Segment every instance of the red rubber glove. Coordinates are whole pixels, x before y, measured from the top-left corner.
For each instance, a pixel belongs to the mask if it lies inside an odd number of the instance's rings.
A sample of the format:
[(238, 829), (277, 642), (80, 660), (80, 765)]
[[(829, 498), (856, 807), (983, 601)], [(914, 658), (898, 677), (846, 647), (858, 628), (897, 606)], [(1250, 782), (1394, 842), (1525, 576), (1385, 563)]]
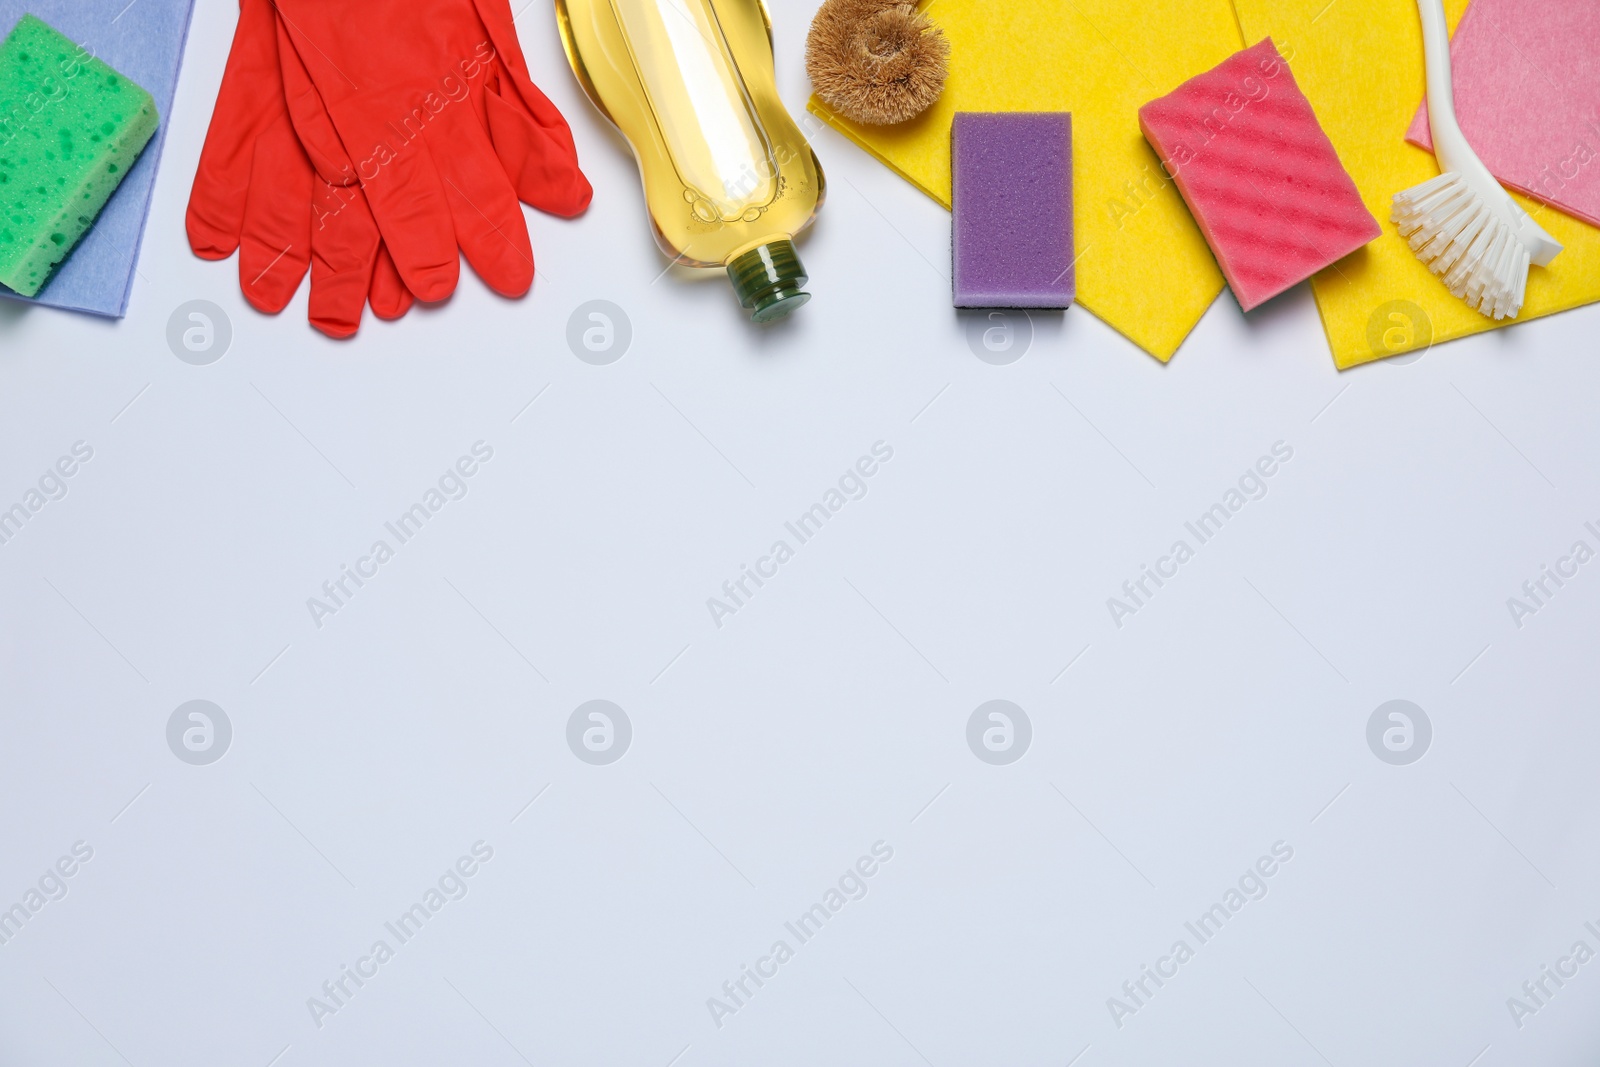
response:
[(311, 324), (332, 337), (355, 334), (368, 299), (379, 318), (399, 318), (414, 302), (379, 239), (378, 230), (359, 188), (335, 188), (320, 180), (295, 135), (283, 87), (275, 14), (270, 0), (241, 0), (240, 18), (193, 187), (185, 222), (192, 250), (204, 259), (223, 259), (240, 250), (240, 286), (249, 304), (272, 315), (288, 304), (309, 267), (313, 278), (308, 310)]
[(559, 112), (531, 82), (506, 0), (276, 0), (282, 32), (280, 55), (291, 115), (301, 141), (323, 179), (338, 185), (360, 184), (405, 285), (421, 300), (442, 300), (454, 290), (459, 274), (458, 249), (489, 286), (505, 296), (521, 296), (531, 286), (534, 270), (531, 246), (518, 198), (553, 215), (572, 216), (586, 209), (592, 190), (580, 170), (569, 128)]

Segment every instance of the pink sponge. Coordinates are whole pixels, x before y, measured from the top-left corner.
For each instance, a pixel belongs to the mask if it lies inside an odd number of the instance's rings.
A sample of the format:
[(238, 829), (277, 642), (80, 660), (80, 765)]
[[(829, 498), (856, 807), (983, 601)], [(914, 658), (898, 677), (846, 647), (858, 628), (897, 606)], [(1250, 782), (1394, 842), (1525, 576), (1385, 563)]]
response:
[(1381, 231), (1270, 37), (1139, 109), (1141, 128), (1192, 212), (1243, 310), (1249, 311), (1379, 236)]

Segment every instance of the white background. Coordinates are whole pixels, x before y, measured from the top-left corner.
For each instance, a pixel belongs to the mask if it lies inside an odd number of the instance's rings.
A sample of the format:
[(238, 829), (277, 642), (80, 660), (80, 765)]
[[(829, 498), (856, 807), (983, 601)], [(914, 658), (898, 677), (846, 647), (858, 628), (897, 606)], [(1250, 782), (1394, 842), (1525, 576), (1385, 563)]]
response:
[[(495, 298), (467, 270), (454, 300), (336, 344), (305, 325), (305, 293), (274, 319), (243, 304), (234, 263), (202, 263), (186, 249), (182, 213), (234, 25), (233, 5), (205, 0), (195, 20), (128, 319), (116, 323), (0, 304), (0, 506), (11, 506), (78, 440), (95, 454), (0, 554), (0, 907), (10, 907), (78, 840), (94, 855), (0, 952), (0, 1064), (933, 1064), (1578, 1065), (1600, 1053), (1600, 961), (1588, 964), (1519, 1028), (1506, 1002), (1600, 923), (1594, 792), (1600, 561), (1588, 564), (1518, 628), (1506, 601), (1600, 522), (1594, 307), (1439, 347), (1416, 359), (1336, 374), (1306, 286), (1246, 318), (1225, 293), (1165, 368), (1082, 310), (1032, 316), (1032, 346), (1010, 366), (979, 361), (949, 303), (947, 214), (829, 130), (817, 136), (830, 199), (801, 246), (815, 300), (778, 328), (752, 328), (719, 274), (661, 273), (630, 157), (577, 91), (541, 1), (518, 20), (534, 75), (570, 119), (596, 195), (580, 221), (529, 215), (540, 276), (525, 300)], [(480, 839), (494, 859), (320, 1029), (306, 1004)], [(306, 605), (479, 440), (495, 455), (408, 545), (319, 629)], [(894, 458), (720, 630), (705, 605), (880, 440)], [(1294, 457), (1120, 629), (1105, 605), (1280, 440)], [(1025, 708), (1034, 737), (1020, 762), (991, 767), (967, 748), (967, 717), (992, 698)], [(599, 697), (627, 710), (632, 747), (608, 767), (581, 763), (565, 742), (572, 710)], [(192, 367), (168, 350), (168, 316), (195, 298), (224, 307), (234, 336), (220, 362)], [(191, 767), (167, 748), (168, 716), (194, 698), (225, 709), (234, 737), (220, 762)], [(1368, 717), (1396, 697), (1425, 709), (1434, 737), (1420, 762), (1391, 767), (1367, 747)], [(573, 310), (597, 298), (625, 309), (632, 345), (609, 367), (581, 363), (564, 340)], [(1184, 930), (1280, 840), (1294, 858), (1205, 946)], [(880, 840), (894, 855), (809, 944), (784, 930)], [(1196, 956), (1118, 1028), (1106, 1002), (1183, 937)], [(719, 1028), (706, 1003), (781, 938), (796, 954)], [(781, 86), (798, 113), (808, 3), (775, 7)]]

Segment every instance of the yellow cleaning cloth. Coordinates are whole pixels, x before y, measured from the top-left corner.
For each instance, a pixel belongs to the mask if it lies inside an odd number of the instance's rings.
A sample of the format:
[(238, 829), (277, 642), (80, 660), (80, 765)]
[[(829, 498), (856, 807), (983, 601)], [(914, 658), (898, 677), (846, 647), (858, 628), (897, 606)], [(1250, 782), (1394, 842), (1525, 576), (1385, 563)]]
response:
[[(1405, 132), (1425, 91), (1423, 45), (1415, 0), (1234, 0), (1242, 29), (1250, 43), (1269, 35), (1289, 59), (1294, 75), (1384, 233), (1371, 244), (1312, 277), (1313, 292), (1339, 369), (1600, 300), (1600, 230), (1517, 194), (1514, 198), (1566, 248), (1547, 268), (1531, 268), (1525, 304), (1518, 319), (1496, 322), (1474, 311), (1448, 291), (1413, 254), (1390, 220), (1392, 195), (1439, 174), (1433, 155), (1404, 142)], [(1467, 0), (1445, 0), (1447, 16), (1452, 29), (1467, 7)]]
[(1229, 0), (1157, 0), (1136, 4), (1121, 0), (933, 0), (924, 7), (951, 43), (950, 72), (942, 98), (918, 119), (892, 127), (863, 126), (834, 115), (814, 96), (808, 108), (937, 201), (949, 208), (951, 125), (955, 111), (1068, 111), (1072, 112), (1077, 301), (1156, 358), (1167, 361), (1222, 289), (1224, 280), (1197, 226), (1139, 130), (1137, 108), (1225, 59), (1244, 46)]

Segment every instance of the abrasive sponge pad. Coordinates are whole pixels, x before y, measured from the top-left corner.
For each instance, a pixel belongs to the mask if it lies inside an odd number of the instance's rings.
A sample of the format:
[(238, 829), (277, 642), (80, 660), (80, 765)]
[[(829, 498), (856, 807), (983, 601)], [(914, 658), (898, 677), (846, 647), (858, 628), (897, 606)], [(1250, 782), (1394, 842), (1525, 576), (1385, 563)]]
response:
[(1269, 37), (1139, 109), (1141, 128), (1192, 212), (1243, 310), (1248, 311), (1380, 236), (1381, 231), (1281, 55)]
[(957, 112), (952, 123), (952, 236), (954, 304), (958, 307), (1067, 308), (1074, 300), (1071, 120), (1066, 112)]
[(0, 282), (26, 296), (34, 296), (94, 220), (159, 125), (152, 96), (31, 14), (23, 16), (0, 47)]

